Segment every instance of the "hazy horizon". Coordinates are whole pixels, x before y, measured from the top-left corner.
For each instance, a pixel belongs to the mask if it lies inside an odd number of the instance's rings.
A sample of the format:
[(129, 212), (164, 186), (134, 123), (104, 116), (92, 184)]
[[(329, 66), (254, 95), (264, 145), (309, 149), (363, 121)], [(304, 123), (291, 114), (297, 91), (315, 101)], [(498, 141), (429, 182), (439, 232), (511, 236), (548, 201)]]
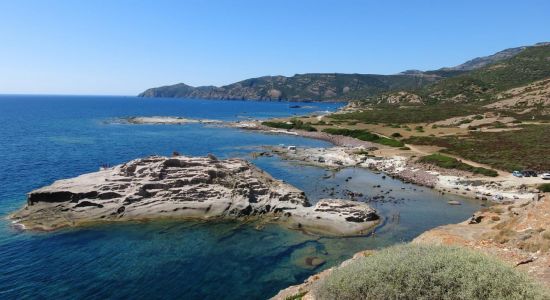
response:
[(0, 51), (0, 94), (113, 95), (134, 96), (148, 88), (179, 83), (220, 86), (253, 77), (313, 73), (395, 74), (408, 69), (430, 70), (457, 65), (475, 57), (490, 55), (503, 49), (550, 41), (550, 19), (546, 15), (550, 8), (550, 3), (539, 0), (524, 1), (520, 4), (512, 1), (461, 1), (457, 3), (433, 3), (429, 1), (388, 1), (383, 3), (358, 1), (184, 1), (155, 1), (77, 2), (66, 0), (45, 1), (29, 0), (0, 3), (0, 33), (4, 39)]

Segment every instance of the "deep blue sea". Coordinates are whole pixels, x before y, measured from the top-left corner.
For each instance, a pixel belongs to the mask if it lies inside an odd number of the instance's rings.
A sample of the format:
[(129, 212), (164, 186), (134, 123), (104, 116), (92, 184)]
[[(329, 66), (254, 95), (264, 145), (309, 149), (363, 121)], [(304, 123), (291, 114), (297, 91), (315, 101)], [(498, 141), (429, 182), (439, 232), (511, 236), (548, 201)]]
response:
[[(409, 241), (422, 232), (438, 225), (462, 221), (480, 207), (478, 202), (450, 196), (442, 196), (428, 189), (390, 179), (363, 169), (349, 168), (333, 173), (318, 167), (306, 166), (272, 157), (251, 158), (250, 153), (264, 145), (331, 146), (326, 142), (292, 136), (266, 134), (203, 124), (173, 125), (131, 125), (114, 122), (117, 118), (131, 116), (172, 116), (224, 120), (278, 117), (337, 109), (340, 104), (328, 103), (303, 103), (303, 108), (290, 108), (289, 103), (271, 102), (163, 99), (146, 99), (131, 97), (39, 96), (6, 96), (0, 97), (0, 299), (264, 299), (274, 295), (280, 289), (300, 282), (311, 275), (345, 260), (358, 251)], [(204, 155), (212, 153), (219, 157), (241, 157), (251, 161), (277, 178), (282, 179), (304, 190), (312, 201), (328, 196), (326, 188), (334, 188), (339, 196), (347, 189), (373, 195), (384, 193), (405, 201), (373, 204), (386, 219), (373, 236), (349, 238), (328, 238), (309, 235), (272, 225), (257, 229), (256, 224), (244, 224), (237, 222), (157, 222), (114, 224), (60, 230), (52, 233), (20, 232), (11, 227), (6, 215), (24, 205), (26, 193), (56, 180), (94, 171), (104, 164), (112, 165), (151, 154), (170, 155), (174, 150), (187, 155)], [(304, 263), (307, 257), (323, 258), (327, 263), (315, 268)], [(459, 199), (464, 205), (451, 207), (447, 203), (451, 199)], [(323, 178), (326, 174), (334, 175), (328, 179)]]

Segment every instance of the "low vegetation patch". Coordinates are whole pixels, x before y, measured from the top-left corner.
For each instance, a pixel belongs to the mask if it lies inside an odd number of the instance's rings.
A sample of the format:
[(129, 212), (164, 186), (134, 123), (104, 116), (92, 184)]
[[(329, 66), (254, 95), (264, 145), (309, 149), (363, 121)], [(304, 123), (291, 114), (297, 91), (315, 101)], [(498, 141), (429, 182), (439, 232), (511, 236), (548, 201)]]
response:
[(303, 121), (297, 119), (293, 119), (288, 122), (282, 122), (266, 121), (261, 123), (262, 125), (275, 128), (285, 129), (289, 130), (291, 129), (295, 129), (309, 131), (317, 131), (317, 129), (316, 128), (312, 126), (312, 124), (308, 122), (304, 123)]
[(467, 171), (471, 172), (475, 174), (481, 174), (487, 176), (495, 177), (499, 174), (494, 170), (489, 169), (480, 167), (475, 167), (460, 161), (455, 158), (447, 156), (437, 153), (422, 157), (419, 161), (425, 163), (433, 164), (443, 168), (450, 169), (455, 169)]
[(543, 184), (542, 184), (538, 186), (538, 190), (542, 192), (550, 192), (550, 183), (545, 183)]
[(399, 138), (403, 136), (398, 132), (393, 132), (391, 136), (395, 138)]
[(348, 113), (340, 114), (334, 114), (329, 117), (340, 120), (353, 120), (369, 124), (380, 123), (392, 124), (392, 127), (405, 123), (429, 123), (463, 115), (483, 112), (485, 109), (477, 105), (462, 104), (456, 103), (448, 104), (433, 105), (411, 106), (404, 106), (400, 107), (394, 106), (380, 106), (374, 109)]
[(545, 299), (549, 296), (546, 291), (525, 274), (518, 271), (493, 258), (472, 250), (457, 247), (405, 244), (384, 249), (371, 256), (355, 260), (351, 263), (335, 270), (325, 279), (319, 282), (312, 291), (318, 299)]
[(446, 148), (442, 152), (456, 155), (470, 160), (489, 165), (496, 168), (511, 171), (515, 170), (530, 169), (538, 171), (543, 171), (550, 170), (550, 159), (548, 159), (550, 151), (550, 126), (544, 125), (522, 125), (520, 130), (496, 132), (471, 132), (467, 137), (450, 136), (442, 137), (414, 136), (404, 140), (406, 144), (428, 145), (432, 145)]
[(400, 147), (404, 146), (403, 142), (393, 139), (382, 137), (376, 134), (371, 133), (365, 130), (360, 130), (356, 129), (356, 130), (337, 128), (326, 128), (322, 130), (323, 132), (335, 135), (340, 135), (347, 136), (359, 139), (364, 141), (368, 141), (377, 143), (393, 147)]

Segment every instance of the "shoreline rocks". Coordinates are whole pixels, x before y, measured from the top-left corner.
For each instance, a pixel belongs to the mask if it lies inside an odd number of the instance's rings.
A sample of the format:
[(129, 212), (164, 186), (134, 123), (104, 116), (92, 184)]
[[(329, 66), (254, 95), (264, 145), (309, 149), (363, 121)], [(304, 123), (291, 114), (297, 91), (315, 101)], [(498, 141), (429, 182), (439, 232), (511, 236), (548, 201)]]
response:
[(212, 124), (220, 124), (224, 122), (218, 120), (198, 119), (192, 119), (180, 117), (162, 116), (153, 116), (151, 117), (130, 117), (122, 118), (121, 120), (129, 124), (133, 124), (138, 125), (142, 124), (173, 125), (181, 125), (193, 123)]
[(333, 199), (321, 200), (313, 207), (303, 192), (296, 188), (273, 178), (247, 161), (239, 159), (231, 159), (219, 160), (210, 154), (208, 157), (195, 157), (177, 156), (171, 157), (153, 156), (134, 160), (120, 165), (68, 179), (58, 180), (51, 185), (40, 188), (29, 193), (26, 206), (9, 216), (16, 224), (32, 230), (53, 230), (64, 227), (83, 225), (89, 223), (168, 218), (195, 219), (228, 218), (234, 219), (249, 218), (259, 218), (284, 224), (292, 228), (314, 233), (334, 235), (356, 235), (366, 233), (378, 223), (379, 218), (374, 210), (365, 204)]
[(531, 189), (524, 189), (518, 184), (509, 178), (479, 177), (464, 175), (461, 171), (442, 169), (416, 162), (411, 157), (396, 155), (381, 157), (363, 154), (363, 147), (349, 147), (337, 146), (326, 148), (298, 148), (294, 150), (289, 150), (285, 147), (268, 146), (264, 148), (286, 160), (291, 160), (312, 165), (337, 169), (347, 167), (360, 167), (376, 172), (381, 172), (392, 178), (399, 179), (406, 183), (412, 183), (419, 186), (423, 186), (434, 189), (443, 194), (453, 194), (468, 198), (482, 200), (489, 200), (495, 203), (531, 199), (536, 198), (536, 193)]

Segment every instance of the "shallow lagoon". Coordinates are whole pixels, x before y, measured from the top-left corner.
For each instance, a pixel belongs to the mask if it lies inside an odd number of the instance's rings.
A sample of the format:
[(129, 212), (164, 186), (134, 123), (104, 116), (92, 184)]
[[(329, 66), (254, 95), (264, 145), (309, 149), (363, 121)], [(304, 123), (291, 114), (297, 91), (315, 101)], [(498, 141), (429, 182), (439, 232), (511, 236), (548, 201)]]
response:
[[(191, 124), (182, 126), (113, 124), (110, 120), (117, 117), (136, 116), (174, 115), (188, 117), (227, 120), (291, 115), (336, 109), (338, 104), (307, 103), (313, 108), (290, 109), (287, 103), (230, 102), (197, 100), (147, 99), (108, 97), (0, 96), (0, 159), (5, 163), (0, 175), (0, 214), (4, 215), (24, 204), (26, 192), (59, 179), (97, 170), (101, 164), (115, 164), (149, 154), (169, 154), (174, 150), (191, 155), (214, 154), (221, 157), (242, 157), (250, 160), (277, 178), (285, 180), (303, 190), (313, 202), (328, 195), (324, 188), (333, 186), (337, 195), (343, 195), (344, 188), (373, 196), (391, 189), (390, 195), (403, 200), (396, 203), (370, 203), (386, 218), (374, 236), (347, 238), (322, 238), (284, 229), (274, 224), (258, 228), (256, 223), (220, 222), (209, 223), (164, 221), (143, 223), (113, 224), (47, 233), (16, 232), (4, 219), (0, 224), (0, 297), (7, 298), (164, 298), (208, 299), (231, 298), (261, 299), (274, 295), (279, 289), (298, 282), (353, 255), (357, 251), (409, 241), (422, 232), (437, 225), (462, 221), (480, 206), (478, 202), (450, 196), (442, 196), (431, 190), (400, 182), (362, 169), (347, 168), (333, 174), (332, 178), (322, 179), (329, 172), (323, 169), (269, 157), (252, 158), (249, 153), (264, 145), (288, 144), (315, 147), (330, 146), (325, 142), (290, 136), (270, 135), (205, 125)], [(306, 257), (319, 257), (327, 262), (316, 268), (305, 264)], [(459, 199), (464, 205), (448, 206), (448, 199)]]

